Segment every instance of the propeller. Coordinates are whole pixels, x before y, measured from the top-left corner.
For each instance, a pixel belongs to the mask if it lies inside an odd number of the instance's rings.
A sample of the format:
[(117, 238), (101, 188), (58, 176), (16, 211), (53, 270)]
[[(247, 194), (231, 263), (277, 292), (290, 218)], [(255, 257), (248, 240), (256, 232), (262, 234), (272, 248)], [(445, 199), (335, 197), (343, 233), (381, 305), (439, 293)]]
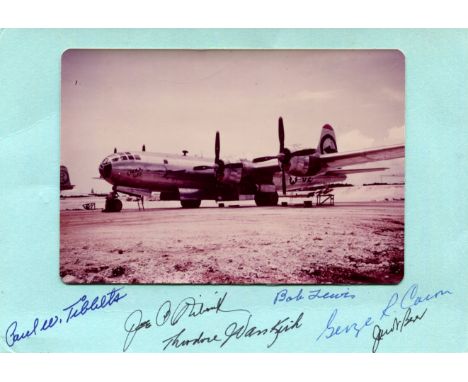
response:
[(280, 147), (280, 153), (278, 159), (281, 164), (282, 180), (282, 191), (283, 195), (286, 195), (286, 180), (285, 169), (289, 166), (291, 157), (291, 151), (284, 147), (284, 141), (285, 137), (283, 120), (280, 116), (278, 126), (278, 131)]
[(292, 153), (291, 154), (292, 157), (303, 156), (307, 156), (312, 155), (316, 153), (316, 149), (312, 149), (313, 148), (309, 149), (304, 149), (295, 151)]
[(117, 153), (117, 148), (114, 148), (114, 154)]
[(214, 165), (212, 166), (203, 165), (194, 167), (193, 170), (197, 171), (201, 171), (211, 169), (215, 170), (216, 178), (218, 179), (222, 179), (224, 175), (225, 169), (230, 169), (241, 168), (243, 167), (242, 163), (225, 163), (220, 157), (220, 134), (217, 130), (215, 138), (215, 156)]
[(222, 177), (224, 173), (225, 165), (224, 161), (220, 159), (220, 136), (219, 131), (216, 132), (215, 141), (215, 168), (217, 180), (218, 179)]
[(278, 121), (278, 127), (279, 149), (279, 154), (272, 156), (267, 156), (255, 158), (253, 159), (253, 163), (257, 163), (271, 160), (276, 158), (280, 163), (281, 170), (282, 176), (282, 192), (284, 196), (286, 193), (286, 169), (289, 165), (292, 157), (291, 151), (287, 148), (286, 149), (284, 143), (285, 139), (284, 124), (281, 116)]
[(274, 159), (277, 159), (280, 163), (281, 170), (282, 174), (282, 192), (284, 196), (286, 193), (286, 175), (285, 173), (290, 164), (292, 157), (313, 155), (316, 151), (316, 149), (303, 149), (292, 152), (287, 148), (286, 148), (284, 143), (285, 139), (284, 124), (281, 116), (278, 121), (279, 155), (258, 157), (253, 159), (253, 163), (257, 163), (267, 161)]

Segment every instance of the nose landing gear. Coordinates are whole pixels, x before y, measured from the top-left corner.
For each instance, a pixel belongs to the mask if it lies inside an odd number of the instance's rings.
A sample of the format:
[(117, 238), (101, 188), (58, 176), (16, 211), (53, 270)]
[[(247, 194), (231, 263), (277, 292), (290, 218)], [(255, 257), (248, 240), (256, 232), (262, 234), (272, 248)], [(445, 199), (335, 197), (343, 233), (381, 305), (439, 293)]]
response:
[(118, 196), (117, 192), (113, 191), (106, 196), (105, 208), (101, 211), (104, 212), (120, 212), (122, 208), (122, 203), (119, 198), (118, 200)]

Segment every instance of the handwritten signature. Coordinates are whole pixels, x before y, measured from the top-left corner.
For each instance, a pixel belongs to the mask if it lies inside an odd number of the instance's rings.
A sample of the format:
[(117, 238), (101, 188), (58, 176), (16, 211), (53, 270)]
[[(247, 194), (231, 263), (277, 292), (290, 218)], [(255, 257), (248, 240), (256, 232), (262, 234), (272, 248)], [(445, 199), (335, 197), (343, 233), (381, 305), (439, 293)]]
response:
[[(320, 289), (315, 289), (307, 291), (307, 300), (314, 300), (318, 299), (326, 300), (330, 299), (334, 300), (341, 299), (353, 299), (357, 296), (351, 293), (350, 293), (348, 287), (345, 292), (336, 293), (324, 292)], [(304, 293), (305, 293), (303, 288), (299, 289), (296, 293), (292, 293), (286, 288), (279, 291), (276, 295), (273, 301), (274, 305), (281, 302), (285, 302), (287, 303), (296, 301), (300, 301), (305, 299)]]
[(109, 292), (101, 296), (96, 296), (92, 301), (85, 295), (82, 296), (76, 301), (70, 305), (62, 309), (62, 312), (65, 312), (65, 317), (60, 313), (47, 318), (35, 318), (31, 326), (28, 330), (18, 330), (18, 321), (13, 321), (6, 330), (5, 335), (6, 342), (9, 347), (13, 347), (16, 343), (51, 329), (63, 323), (68, 324), (71, 320), (85, 315), (91, 311), (100, 310), (104, 309), (118, 302), (128, 295), (119, 293), (124, 287), (120, 288), (114, 288)]
[(207, 343), (217, 342), (221, 348), (232, 339), (248, 338), (262, 336), (269, 334), (274, 335), (272, 342), (266, 346), (272, 347), (279, 335), (301, 327), (304, 314), (302, 312), (295, 320), (288, 317), (279, 319), (272, 326), (260, 329), (251, 324), (252, 314), (248, 309), (230, 309), (226, 307), (227, 292), (217, 298), (216, 303), (208, 304), (192, 297), (183, 298), (174, 308), (172, 302), (168, 300), (161, 304), (156, 312), (154, 320), (143, 319), (143, 313), (141, 309), (134, 310), (127, 318), (124, 324), (124, 330), (126, 334), (123, 346), (123, 352), (127, 351), (134, 340), (137, 333), (142, 330), (148, 330), (154, 326), (159, 327), (165, 326), (174, 327), (185, 320), (194, 319), (203, 315), (236, 315), (244, 318), (241, 322), (236, 321), (230, 322), (224, 331), (208, 334), (203, 330), (191, 337), (187, 332), (187, 328), (183, 327), (174, 335), (162, 340), (163, 350)]
[[(427, 308), (421, 313), (411, 316), (412, 310), (443, 297), (454, 293), (448, 290), (439, 290), (434, 293), (422, 294), (419, 293), (417, 284), (413, 284), (402, 294), (394, 292), (388, 301), (378, 315), (368, 315), (367, 317), (353, 321), (348, 321), (344, 323), (338, 323), (339, 310), (336, 308), (332, 311), (324, 328), (317, 337), (316, 342), (322, 338), (329, 339), (343, 334), (347, 334), (351, 333), (356, 338), (367, 328), (374, 325), (373, 334), (374, 343), (372, 348), (377, 350), (380, 342), (384, 336), (398, 329), (401, 331), (406, 326), (422, 319), (427, 312)], [(395, 314), (399, 315), (402, 310), (406, 313), (402, 320), (394, 319), (393, 323), (397, 322), (398, 324), (394, 329), (382, 330), (377, 322), (383, 322), (384, 319)]]
[(184, 339), (182, 336), (186, 330), (185, 328), (181, 329), (177, 334), (162, 341), (165, 345), (163, 350), (165, 350), (169, 347), (173, 347), (177, 348), (185, 346), (202, 344), (204, 342), (210, 343), (214, 341), (220, 342), (220, 348), (221, 348), (232, 339), (239, 340), (243, 338), (249, 338), (263, 336), (270, 334), (274, 335), (273, 340), (267, 345), (267, 349), (273, 346), (280, 334), (282, 334), (301, 327), (304, 314), (302, 311), (296, 319), (291, 319), (289, 316), (278, 320), (274, 325), (263, 328), (259, 328), (250, 324), (250, 322), (252, 315), (249, 316), (244, 324), (240, 324), (237, 322), (230, 323), (224, 330), (224, 335), (217, 333), (206, 336), (203, 330), (199, 335), (192, 338), (188, 338)]
[(402, 332), (405, 327), (418, 321), (423, 319), (427, 311), (427, 307), (422, 314), (417, 314), (414, 316), (411, 315), (412, 311), (411, 308), (407, 308), (404, 316), (401, 320), (395, 317), (391, 328), (387, 329), (382, 329), (379, 325), (375, 325), (372, 334), (374, 341), (372, 348), (372, 352), (375, 353), (377, 350), (381, 340), (386, 336), (392, 333)]

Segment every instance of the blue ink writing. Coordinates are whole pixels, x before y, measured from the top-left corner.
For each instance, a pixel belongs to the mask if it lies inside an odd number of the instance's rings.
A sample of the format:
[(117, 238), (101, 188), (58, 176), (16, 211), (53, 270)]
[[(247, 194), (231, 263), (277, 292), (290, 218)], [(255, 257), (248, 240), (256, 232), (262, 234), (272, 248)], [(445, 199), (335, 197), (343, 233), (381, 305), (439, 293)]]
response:
[(55, 315), (45, 319), (35, 318), (30, 328), (26, 330), (20, 330), (18, 327), (18, 321), (13, 321), (8, 327), (5, 333), (5, 339), (8, 346), (12, 347), (20, 341), (27, 339), (40, 333), (51, 329), (58, 324), (67, 323), (73, 318), (80, 316), (84, 316), (89, 311), (105, 308), (119, 301), (128, 295), (118, 293), (123, 287), (119, 288), (114, 288), (108, 293), (102, 296), (101, 298), (97, 297), (90, 303), (85, 294), (74, 303), (63, 309), (67, 314), (66, 320), (62, 320), (61, 316)]
[(304, 291), (301, 287), (297, 293), (291, 293), (286, 288), (279, 291), (276, 295), (273, 302), (274, 305), (281, 302), (295, 302), (303, 300), (306, 298), (309, 300), (324, 299), (331, 299), (335, 300), (340, 299), (353, 299), (356, 297), (354, 294), (350, 293), (348, 288), (345, 292), (336, 293), (322, 292), (321, 288), (308, 291), (307, 297), (304, 297)]
[[(374, 353), (378, 349), (380, 342), (384, 336), (394, 332), (400, 332), (408, 325), (418, 321), (422, 320), (427, 310), (412, 315), (411, 308), (419, 307), (447, 295), (454, 294), (450, 291), (441, 289), (433, 293), (426, 294), (418, 292), (418, 284), (413, 284), (403, 293), (393, 292), (384, 308), (374, 316), (369, 316), (365, 319), (355, 320), (351, 320), (343, 324), (338, 322), (338, 309), (334, 309), (329, 317), (325, 327), (315, 340), (317, 341), (322, 338), (329, 339), (344, 334), (354, 334), (355, 339), (368, 327), (374, 324), (374, 329), (372, 335), (374, 342), (373, 348)], [(403, 318), (393, 318), (393, 326), (387, 329), (382, 329), (382, 324), (373, 323), (374, 321), (379, 322), (401, 311), (405, 312)], [(282, 301), (283, 296), (279, 294), (278, 301)]]
[(99, 301), (99, 297), (95, 297), (91, 303), (89, 301), (86, 295), (84, 295), (78, 300), (74, 303), (67, 307), (62, 310), (66, 312), (68, 311), (68, 315), (66, 319), (66, 324), (72, 319), (77, 317), (81, 315), (83, 316), (89, 312), (94, 310), (103, 309), (119, 301), (128, 295), (126, 294), (120, 295), (119, 292), (123, 287), (115, 289), (114, 288), (109, 292), (105, 295), (103, 295)]
[[(445, 290), (440, 290), (435, 293), (418, 296), (418, 285), (414, 284), (402, 295), (401, 299), (397, 292), (393, 293), (388, 302), (386, 306), (382, 311), (380, 318), (381, 320), (385, 317), (391, 316), (389, 310), (394, 307), (399, 308), (403, 310), (437, 299), (443, 296), (448, 294), (452, 294), (452, 292)], [(393, 313), (397, 312), (394, 309)]]
[(335, 324), (335, 319), (338, 313), (338, 309), (334, 309), (334, 310), (330, 316), (325, 328), (321, 333), (316, 339), (317, 342), (325, 333), (325, 338), (328, 339), (333, 338), (331, 337), (340, 335), (344, 333), (346, 334), (351, 332), (357, 338), (362, 330), (366, 327), (370, 326), (374, 323), (372, 317), (368, 317), (365, 321), (359, 324), (355, 322), (342, 326)]

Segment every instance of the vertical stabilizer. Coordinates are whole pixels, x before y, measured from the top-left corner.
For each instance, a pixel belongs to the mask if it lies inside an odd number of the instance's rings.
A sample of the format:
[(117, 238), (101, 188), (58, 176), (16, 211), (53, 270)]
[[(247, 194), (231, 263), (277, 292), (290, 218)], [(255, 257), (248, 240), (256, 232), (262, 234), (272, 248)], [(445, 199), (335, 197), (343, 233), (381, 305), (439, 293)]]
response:
[(327, 154), (334, 153), (338, 152), (338, 150), (334, 131), (331, 125), (325, 124), (322, 128), (320, 139), (317, 150), (320, 154)]

